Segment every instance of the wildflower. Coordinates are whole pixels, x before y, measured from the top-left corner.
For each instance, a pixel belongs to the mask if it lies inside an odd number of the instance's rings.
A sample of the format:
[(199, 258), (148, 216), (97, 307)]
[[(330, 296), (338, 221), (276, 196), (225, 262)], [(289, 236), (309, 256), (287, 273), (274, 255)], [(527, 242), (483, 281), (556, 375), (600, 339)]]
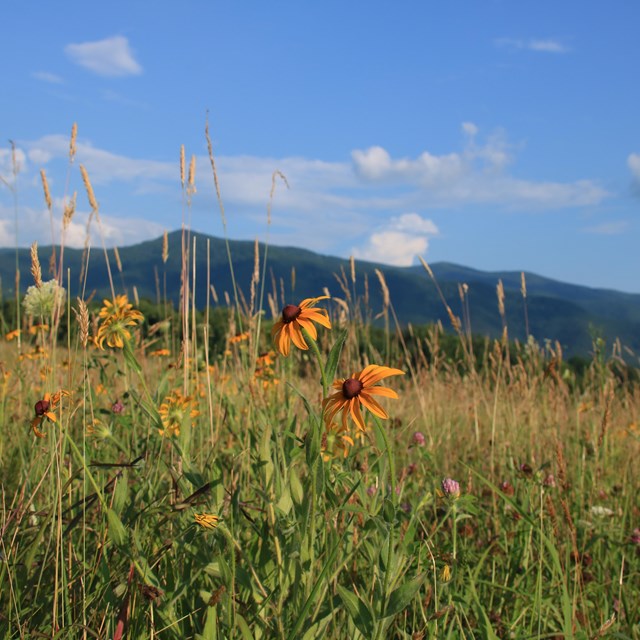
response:
[(630, 537), (631, 542), (636, 545), (640, 547), (640, 528), (635, 528), (632, 533)]
[(128, 328), (136, 325), (144, 319), (143, 314), (139, 311), (133, 309), (133, 305), (129, 303), (126, 295), (118, 295), (113, 302), (105, 299), (103, 302), (104, 305), (100, 311), (99, 316), (102, 320), (95, 339), (95, 343), (100, 349), (104, 349), (104, 343), (111, 347), (118, 348), (124, 348), (124, 341), (131, 339), (131, 334)]
[(204, 528), (213, 530), (217, 527), (220, 519), (217, 515), (209, 513), (203, 513), (199, 514), (194, 514), (195, 522), (199, 525)]
[(333, 423), (327, 427), (326, 431), (323, 435), (322, 442), (323, 460), (328, 461), (333, 457), (341, 456), (346, 458), (349, 452), (350, 447), (354, 446), (354, 441), (345, 425), (340, 425)]
[(361, 371), (353, 374), (350, 378), (335, 380), (332, 386), (337, 391), (322, 402), (325, 412), (325, 422), (329, 426), (338, 412), (342, 411), (342, 424), (345, 429), (349, 413), (359, 429), (364, 432), (366, 428), (360, 408), (361, 404), (375, 415), (383, 419), (388, 419), (388, 414), (373, 397), (375, 395), (398, 399), (397, 393), (391, 389), (380, 386), (373, 386), (384, 378), (394, 375), (403, 375), (404, 371), (384, 366), (370, 365)]
[(447, 564), (445, 564), (442, 569), (441, 571), (440, 578), (442, 582), (449, 582), (451, 578), (451, 567)]
[(34, 409), (36, 414), (30, 425), (35, 435), (42, 439), (45, 435), (39, 428), (45, 418), (52, 422), (58, 422), (54, 412), (59, 404), (62, 397), (70, 396), (69, 392), (65, 390), (60, 390), (52, 395), (48, 393), (45, 394), (44, 398), (35, 403)]
[(160, 406), (159, 412), (164, 429), (160, 431), (160, 435), (165, 436), (179, 435), (181, 427), (187, 419), (197, 417), (200, 413), (196, 407), (196, 402), (189, 396), (184, 396), (178, 391), (174, 391), (166, 397)]
[(148, 354), (151, 357), (167, 357), (171, 355), (170, 349), (162, 348), (153, 351)]
[(421, 447), (425, 445), (426, 440), (424, 435), (422, 432), (418, 431), (413, 434), (412, 440), (414, 444)]
[(457, 499), (460, 495), (460, 488), (459, 484), (456, 480), (449, 478), (445, 478), (441, 483), (442, 493), (447, 497), (453, 499)]
[(543, 485), (547, 487), (552, 487), (550, 488), (556, 487), (556, 483), (555, 478), (553, 474), (548, 474), (544, 479), (543, 481)]
[(515, 489), (512, 484), (508, 481), (504, 480), (499, 486), (500, 489), (505, 495), (512, 496), (515, 494)]
[(123, 404), (120, 399), (116, 399), (116, 401), (112, 404), (111, 409), (112, 413), (117, 414), (121, 414), (123, 413), (125, 408)]
[(229, 338), (229, 343), (232, 344), (237, 344), (244, 341), (248, 340), (250, 336), (249, 332), (243, 332), (245, 333), (238, 334)]
[(40, 287), (33, 286), (29, 286), (23, 300), (23, 305), (26, 313), (32, 316), (47, 317), (51, 317), (53, 313), (58, 313), (64, 310), (64, 302), (66, 293), (64, 288), (58, 284), (57, 280), (53, 279), (43, 283)]
[(372, 485), (367, 488), (367, 495), (371, 497), (376, 494), (377, 490), (377, 487), (374, 485)]
[(326, 299), (330, 296), (322, 296), (314, 298), (308, 298), (302, 301), (298, 306), (289, 304), (283, 307), (281, 319), (273, 325), (271, 334), (277, 349), (283, 356), (288, 357), (291, 340), (300, 350), (307, 350), (308, 346), (300, 330), (304, 328), (314, 340), (317, 339), (317, 331), (313, 323), (316, 322), (331, 330), (331, 324), (326, 310), (312, 306), (319, 300)]
[(21, 331), (20, 329), (16, 329), (4, 335), (7, 341), (11, 341), (16, 338), (20, 335)]

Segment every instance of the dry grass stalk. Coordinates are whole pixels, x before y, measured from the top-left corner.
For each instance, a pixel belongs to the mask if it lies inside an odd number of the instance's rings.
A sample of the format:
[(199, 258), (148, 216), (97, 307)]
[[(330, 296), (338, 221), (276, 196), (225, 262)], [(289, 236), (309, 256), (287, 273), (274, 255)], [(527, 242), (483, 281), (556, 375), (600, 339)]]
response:
[(133, 286), (133, 289), (134, 299), (136, 307), (138, 307), (140, 306), (140, 302), (138, 293), (137, 288), (134, 284)]
[(73, 163), (77, 150), (76, 144), (77, 136), (77, 123), (74, 123), (72, 126), (70, 142), (69, 153), (69, 159), (71, 163)]
[(383, 313), (387, 311), (390, 305), (390, 299), (389, 290), (385, 279), (383, 273), (377, 268), (374, 270), (377, 276), (380, 283), (383, 300)]
[(604, 411), (602, 416), (598, 438), (598, 447), (601, 447), (610, 421), (611, 413), (611, 406), (614, 399), (614, 390), (612, 382), (608, 381), (604, 394)]
[(119, 273), (123, 272), (121, 260), (119, 254), (118, 248), (114, 246), (113, 250), (116, 263)]
[(500, 315), (504, 320), (505, 314), (505, 307), (504, 303), (505, 299), (504, 287), (501, 279), (500, 281), (499, 279), (496, 289), (498, 301), (498, 306)]
[(165, 230), (163, 235), (162, 252), (162, 261), (166, 264), (169, 254), (168, 236), (168, 232)]
[(288, 189), (290, 188), (288, 181), (285, 175), (281, 171), (277, 170), (272, 173), (272, 184), (270, 192), (269, 200), (267, 208), (267, 225), (271, 225), (271, 215), (273, 199), (275, 194), (276, 182), (276, 177), (280, 177), (283, 182)]
[(181, 186), (184, 190), (185, 182), (185, 150), (184, 145), (181, 145), (180, 150), (180, 174)]
[(250, 303), (249, 307), (250, 311), (250, 315), (254, 313), (254, 307), (256, 295), (256, 286), (259, 281), (260, 277), (259, 252), (259, 244), (257, 238), (254, 243), (254, 267), (250, 283)]
[(34, 279), (35, 286), (38, 288), (42, 288), (42, 272), (37, 250), (37, 242), (33, 242), (31, 246), (31, 272)]
[(355, 260), (353, 256), (350, 256), (350, 270), (352, 283), (355, 284), (356, 282)]
[(291, 271), (291, 288), (292, 294), (295, 290), (296, 280), (296, 271), (295, 266), (292, 266)]
[(78, 298), (78, 310), (74, 310), (79, 326), (79, 338), (83, 347), (86, 347), (89, 339), (89, 317), (87, 305), (82, 299)]
[(87, 194), (88, 200), (93, 212), (97, 212), (99, 208), (88, 173), (83, 165), (80, 165), (80, 169), (82, 176), (83, 181)]
[(194, 154), (191, 157), (188, 174), (187, 195), (191, 196), (196, 193), (195, 181), (196, 163), (196, 158)]
[(215, 288), (213, 284), (211, 284), (210, 287), (210, 289), (214, 303), (218, 304), (218, 296)]
[(213, 153), (211, 140), (209, 132), (209, 124), (207, 118), (205, 129), (205, 135), (207, 143), (208, 152), (214, 180), (215, 189), (221, 213), (221, 217), (225, 234), (226, 236), (226, 218), (224, 206), (221, 195), (218, 176)]
[(526, 299), (527, 297), (527, 289), (526, 284), (525, 273), (521, 271), (521, 293), (523, 298)]
[(72, 219), (76, 209), (76, 204), (77, 192), (74, 192), (73, 197), (65, 204), (63, 212), (62, 224), (63, 230), (67, 229)]
[(40, 174), (44, 192), (45, 201), (50, 212), (52, 209), (52, 200), (48, 183), (45, 170), (41, 168)]

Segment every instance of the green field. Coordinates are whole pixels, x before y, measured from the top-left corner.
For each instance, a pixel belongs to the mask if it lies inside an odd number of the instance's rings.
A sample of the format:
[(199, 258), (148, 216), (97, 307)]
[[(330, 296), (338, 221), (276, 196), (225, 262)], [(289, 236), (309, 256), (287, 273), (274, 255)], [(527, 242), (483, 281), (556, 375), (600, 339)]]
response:
[[(356, 288), (360, 275), (355, 267), (344, 275), (340, 301), (322, 297), (304, 304), (283, 285), (283, 295), (269, 294), (268, 256), (256, 254), (254, 273), (248, 281), (234, 281), (228, 300), (214, 300), (210, 282), (192, 279), (190, 231), (184, 228), (182, 246), (183, 284), (177, 309), (164, 294), (159, 306), (140, 301), (118, 281), (119, 266), (110, 260), (112, 294), (105, 302), (53, 296), (56, 286), (38, 281), (50, 257), (33, 250), (31, 292), (2, 319), (8, 329), (0, 349), (0, 498), (0, 638), (285, 638), (640, 638), (640, 516), (638, 456), (640, 452), (640, 394), (636, 371), (622, 363), (620, 346), (594, 342), (592, 359), (580, 372), (567, 366), (558, 343), (510, 342), (508, 324), (501, 339), (486, 340), (480, 350), (453, 313), (448, 333), (438, 324), (424, 331), (401, 331), (394, 319), (394, 302), (380, 273), (381, 308), (371, 310)], [(55, 272), (63, 285), (79, 274), (66, 274), (62, 247), (57, 247)], [(159, 251), (156, 265), (161, 282), (165, 255)], [(189, 208), (189, 179), (184, 179), (184, 207)], [(207, 302), (196, 310), (194, 288)], [(372, 313), (384, 328), (374, 331)]]

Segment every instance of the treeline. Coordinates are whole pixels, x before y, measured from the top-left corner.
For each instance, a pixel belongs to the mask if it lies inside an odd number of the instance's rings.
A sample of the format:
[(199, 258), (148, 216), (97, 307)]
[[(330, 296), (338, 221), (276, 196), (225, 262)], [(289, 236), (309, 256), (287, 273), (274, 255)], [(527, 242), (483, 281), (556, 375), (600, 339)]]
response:
[[(527, 343), (511, 340), (497, 340), (477, 335), (466, 336), (443, 330), (442, 325), (411, 325), (401, 328), (386, 328), (373, 323), (359, 324), (353, 327), (361, 356), (372, 360), (380, 353), (387, 361), (411, 366), (417, 369), (427, 367), (453, 370), (462, 375), (472, 372), (485, 372), (494, 365), (498, 356), (511, 368), (523, 367), (532, 372), (541, 370), (545, 378), (561, 379), (577, 389), (612, 374), (621, 384), (634, 386), (640, 383), (640, 369), (624, 359), (614, 345), (607, 345), (601, 337), (594, 336), (591, 353), (563, 358), (560, 345), (548, 342), (542, 346), (532, 339)], [(204, 326), (208, 319), (208, 345), (210, 359), (218, 358), (252, 326), (249, 319), (224, 306), (215, 306), (206, 311), (200, 310), (190, 311), (189, 330), (196, 327), (199, 344), (203, 348)], [(144, 322), (141, 328), (142, 341), (149, 350), (165, 348), (175, 352), (180, 349), (183, 318), (181, 312), (170, 302), (159, 304), (148, 299), (141, 299), (136, 307), (144, 314)], [(5, 300), (0, 303), (0, 330), (5, 337), (17, 328), (16, 300)], [(76, 335), (77, 329), (74, 314), (66, 309), (59, 321), (57, 332), (58, 340), (67, 339), (69, 330), (72, 338)], [(20, 321), (22, 330), (26, 333), (35, 322), (22, 313)], [(90, 314), (95, 317), (99, 311), (103, 301), (92, 300), (89, 305)], [(272, 325), (271, 319), (263, 318), (262, 323), (267, 335)], [(268, 349), (266, 342), (262, 349)]]

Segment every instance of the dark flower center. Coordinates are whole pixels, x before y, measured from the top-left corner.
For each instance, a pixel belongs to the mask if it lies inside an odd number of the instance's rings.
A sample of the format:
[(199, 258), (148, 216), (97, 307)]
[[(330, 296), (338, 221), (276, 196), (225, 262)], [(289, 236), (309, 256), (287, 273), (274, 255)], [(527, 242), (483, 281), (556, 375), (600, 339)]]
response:
[(35, 411), (37, 416), (42, 416), (48, 411), (50, 404), (51, 403), (47, 400), (39, 400), (35, 405)]
[(363, 385), (361, 381), (355, 378), (350, 378), (345, 380), (342, 386), (342, 390), (343, 394), (346, 399), (351, 399), (355, 397), (359, 394), (363, 387)]
[(284, 307), (282, 311), (282, 317), (284, 324), (288, 324), (295, 320), (301, 313), (302, 309), (298, 306), (289, 304)]

